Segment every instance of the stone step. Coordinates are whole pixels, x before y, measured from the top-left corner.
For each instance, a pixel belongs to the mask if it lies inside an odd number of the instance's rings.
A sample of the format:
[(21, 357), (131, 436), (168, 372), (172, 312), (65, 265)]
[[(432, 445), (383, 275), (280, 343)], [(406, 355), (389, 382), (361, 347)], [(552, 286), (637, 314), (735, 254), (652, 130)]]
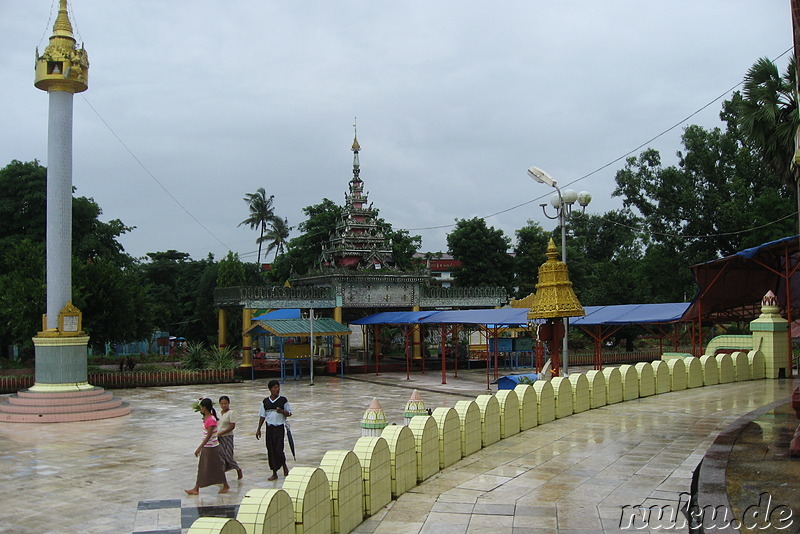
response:
[(89, 389), (84, 389), (76, 391), (48, 392), (32, 391), (28, 389), (19, 390), (16, 394), (20, 397), (43, 398), (41, 397), (52, 398), (70, 398), (91, 396), (101, 394), (106, 390), (104, 388), (95, 386)]
[(63, 413), (41, 413), (37, 414), (25, 413), (11, 413), (0, 411), (0, 422), (19, 423), (46, 423), (75, 422), (107, 419), (129, 415), (131, 411), (130, 405), (126, 402), (122, 402), (119, 406), (113, 408), (100, 410)]
[(47, 406), (55, 404), (61, 404), (73, 406), (83, 404), (89, 404), (107, 401), (113, 398), (112, 393), (102, 390), (102, 388), (97, 388), (101, 391), (92, 395), (86, 395), (67, 397), (59, 396), (55, 396), (46, 393), (35, 395), (20, 396), (19, 394), (12, 394), (8, 399), (9, 404), (21, 406)]
[(42, 414), (54, 414), (69, 413), (86, 412), (111, 409), (119, 407), (123, 402), (120, 398), (112, 396), (108, 399), (95, 402), (75, 404), (60, 402), (52, 404), (24, 405), (6, 403), (0, 404), (0, 412), (11, 413)]

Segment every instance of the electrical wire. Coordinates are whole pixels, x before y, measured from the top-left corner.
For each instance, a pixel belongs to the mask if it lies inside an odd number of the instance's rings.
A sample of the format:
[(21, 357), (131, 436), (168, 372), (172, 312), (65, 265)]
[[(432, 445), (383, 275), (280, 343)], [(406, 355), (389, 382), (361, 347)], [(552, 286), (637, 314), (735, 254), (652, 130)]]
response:
[[(742, 80), (718, 96), (684, 118), (641, 144), (622, 155), (586, 174), (570, 182), (566, 183), (563, 187), (569, 186), (579, 182), (599, 172), (624, 159), (683, 124), (710, 106), (729, 94), (745, 82)], [(536, 198), (493, 213), (479, 218), (484, 220), (516, 209), (547, 197), (551, 193), (548, 193)], [(457, 223), (443, 225), (426, 227), (406, 228), (405, 231), (416, 231), (442, 229), (455, 227)], [(772, 60), (776, 61), (794, 49), (791, 46)], [(781, 219), (769, 224), (783, 220)]]
[(648, 231), (651, 235), (655, 235), (667, 237), (674, 237), (688, 239), (702, 239), (731, 236), (752, 232), (778, 223), (795, 216), (799, 212), (795, 211), (794, 212), (783, 216), (777, 219), (752, 228), (730, 232), (725, 232), (716, 234), (694, 235), (679, 234), (662, 232), (650, 231), (642, 226), (638, 226), (630, 225), (601, 216), (599, 218), (604, 221), (622, 227), (641, 232)]
[(152, 173), (148, 168), (126, 144), (100, 114), (91, 104), (82, 93), (82, 98), (111, 133), (145, 172), (185, 213), (213, 238), (227, 250), (232, 249), (218, 237), (190, 212)]

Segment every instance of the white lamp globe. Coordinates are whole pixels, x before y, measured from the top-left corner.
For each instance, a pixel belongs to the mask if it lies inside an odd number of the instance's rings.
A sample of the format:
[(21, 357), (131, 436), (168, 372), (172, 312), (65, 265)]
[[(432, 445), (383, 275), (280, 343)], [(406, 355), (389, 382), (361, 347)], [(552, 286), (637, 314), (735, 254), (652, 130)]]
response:
[(577, 200), (580, 205), (584, 207), (588, 205), (591, 201), (592, 197), (590, 193), (586, 191), (581, 191), (577, 196)]
[(576, 201), (578, 197), (578, 193), (573, 189), (567, 189), (562, 192), (562, 196), (563, 200), (566, 204), (572, 204)]
[(551, 196), (550, 201), (551, 205), (555, 208), (560, 208), (561, 204), (561, 198), (559, 194), (555, 193)]

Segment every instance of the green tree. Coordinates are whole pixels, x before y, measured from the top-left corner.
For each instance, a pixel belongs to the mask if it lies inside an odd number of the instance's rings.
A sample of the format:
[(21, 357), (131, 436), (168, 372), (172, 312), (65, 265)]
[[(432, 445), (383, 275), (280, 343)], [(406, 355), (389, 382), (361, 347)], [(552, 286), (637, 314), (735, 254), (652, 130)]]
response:
[[(689, 266), (725, 256), (748, 247), (791, 234), (793, 209), (788, 189), (779, 177), (766, 167), (759, 155), (744, 141), (732, 120), (728, 120), (728, 128), (724, 131), (719, 128), (707, 130), (695, 125), (687, 127), (682, 137), (684, 151), (678, 152), (679, 166), (662, 167), (660, 153), (650, 148), (635, 158), (629, 158), (625, 168), (617, 173), (614, 195), (622, 197), (625, 208), (634, 208), (641, 216), (643, 226), (639, 234), (646, 248), (643, 260), (651, 274), (657, 272), (669, 278), (659, 280), (668, 294), (652, 294), (652, 299), (675, 301), (694, 294), (695, 287)], [(727, 103), (721, 117), (729, 119), (734, 107)]]
[(390, 225), (383, 231), (390, 244), (396, 269), (404, 271), (409, 271), (416, 268), (413, 261), (414, 254), (418, 252), (422, 245), (422, 240), (421, 236), (411, 236), (407, 230), (395, 230)]
[(535, 286), (537, 282), (539, 266), (547, 260), (545, 253), (550, 236), (538, 223), (528, 220), (526, 226), (516, 230), (516, 244), (514, 250), (514, 268), (515, 284), (517, 288), (517, 298), (523, 298), (535, 292)]
[(5, 347), (14, 344), (23, 346), (28, 355), (32, 356), (32, 337), (42, 329), (42, 315), (46, 308), (45, 263), (44, 244), (40, 241), (36, 242), (27, 238), (4, 247), (3, 262), (7, 265), (0, 274), (0, 346)]
[[(4, 193), (0, 199), (0, 285), (3, 295), (0, 305), (0, 324), (6, 324), (7, 328), (0, 328), (0, 345), (21, 344), (30, 350), (32, 336), (41, 329), (41, 316), (45, 307), (45, 274), (46, 192), (47, 170), (36, 161), (23, 163), (15, 160), (0, 170), (0, 188)], [(106, 302), (112, 289), (128, 283), (128, 288), (137, 288), (135, 260), (126, 254), (117, 238), (132, 229), (116, 219), (106, 222), (100, 221), (101, 209), (93, 199), (84, 197), (72, 197), (73, 302), (84, 312), (84, 326), (91, 334), (93, 344), (103, 340), (128, 341), (132, 331), (142, 331), (147, 328), (148, 316), (137, 304), (119, 293), (112, 300), (118, 310), (127, 310), (132, 317), (127, 325), (120, 326), (105, 320), (104, 313), (113, 313), (100, 307)], [(81, 278), (84, 270), (93, 270), (92, 276), (87, 280)]]
[(744, 79), (743, 95), (735, 94), (733, 100), (737, 122), (745, 139), (757, 152), (772, 171), (787, 184), (792, 185), (796, 178), (792, 163), (795, 147), (795, 137), (800, 121), (798, 114), (795, 89), (796, 85), (796, 64), (793, 57), (782, 77), (775, 63), (766, 58), (760, 58), (749, 69)]
[(263, 240), (258, 242), (260, 245), (262, 241), (267, 243), (267, 247), (265, 253), (267, 255), (274, 250), (276, 258), (284, 252), (288, 243), (288, 239), (292, 228), (288, 224), (288, 218), (273, 217), (269, 223), (269, 228), (263, 236)]
[(503, 286), (510, 292), (513, 284), (513, 260), (508, 253), (510, 242), (509, 238), (505, 236), (502, 230), (487, 227), (483, 219), (477, 217), (469, 220), (463, 219), (457, 220), (455, 229), (447, 237), (448, 249), (453, 256), (461, 262), (461, 269), (455, 273), (455, 283), (459, 286)]
[(258, 247), (258, 252), (257, 263), (261, 264), (261, 253), (264, 236), (268, 229), (268, 224), (275, 218), (273, 205), (274, 195), (267, 197), (264, 188), (258, 188), (255, 193), (247, 193), (243, 199), (247, 203), (249, 211), (249, 216), (239, 224), (239, 226), (246, 225), (252, 229), (256, 229), (260, 232), (257, 239)]
[(277, 283), (283, 283), (293, 276), (303, 275), (320, 267), (320, 261), (323, 247), (336, 227), (337, 223), (342, 215), (344, 209), (325, 197), (321, 203), (304, 208), (303, 212), (307, 218), (298, 225), (301, 235), (290, 240), (286, 252), (275, 260), (271, 274), (273, 281)]
[(73, 302), (83, 313), (85, 330), (90, 337), (92, 346), (98, 351), (102, 353), (106, 343), (118, 342), (125, 343), (147, 339), (153, 330), (152, 302), (148, 293), (142, 290), (144, 281), (140, 268), (135, 265), (120, 267), (112, 261), (103, 257), (82, 262), (76, 259), (73, 263)]
[(220, 260), (217, 275), (217, 287), (229, 287), (244, 286), (246, 281), (244, 265), (240, 260), (237, 253), (229, 251), (224, 259)]

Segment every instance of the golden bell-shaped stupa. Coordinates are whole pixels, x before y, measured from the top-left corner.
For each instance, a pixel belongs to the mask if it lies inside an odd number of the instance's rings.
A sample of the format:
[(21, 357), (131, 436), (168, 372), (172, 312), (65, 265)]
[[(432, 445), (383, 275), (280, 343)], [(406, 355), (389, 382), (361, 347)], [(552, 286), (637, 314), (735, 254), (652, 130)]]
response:
[(527, 316), (529, 320), (584, 316), (585, 312), (574, 292), (569, 278), (567, 266), (564, 262), (557, 260), (558, 251), (553, 240), (551, 238), (546, 253), (548, 260), (539, 267), (537, 288), (531, 303)]

